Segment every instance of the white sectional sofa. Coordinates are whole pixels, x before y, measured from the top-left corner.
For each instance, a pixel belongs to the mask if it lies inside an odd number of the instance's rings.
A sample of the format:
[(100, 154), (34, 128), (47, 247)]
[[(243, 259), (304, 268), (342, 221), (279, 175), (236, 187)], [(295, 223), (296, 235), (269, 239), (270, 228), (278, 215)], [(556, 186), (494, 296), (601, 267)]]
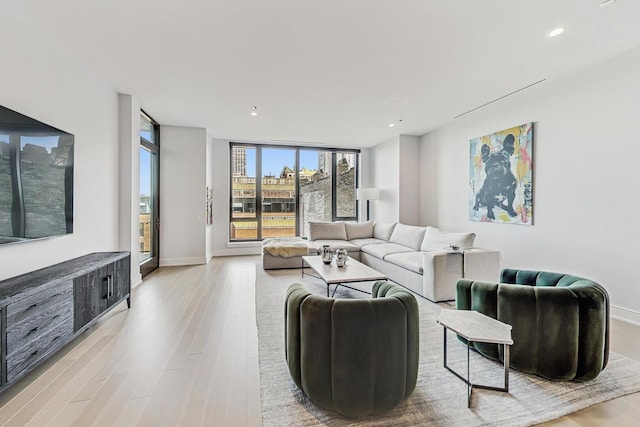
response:
[[(455, 300), (457, 280), (463, 277), (475, 280), (498, 281), (500, 271), (500, 252), (472, 247), (475, 237), (475, 233), (451, 233), (432, 227), (419, 227), (396, 223), (369, 222), (359, 223), (329, 222), (311, 222), (309, 230), (309, 247), (311, 252), (327, 243), (333, 249), (346, 249), (351, 257), (360, 261), (385, 274), (393, 281), (433, 301)], [(265, 268), (283, 268), (285, 261), (279, 261), (280, 267), (272, 267), (271, 260), (265, 259)], [(301, 263), (299, 259), (294, 261), (289, 258), (286, 262), (292, 267), (300, 267)], [(448, 248), (452, 244), (460, 247), (460, 251), (453, 251)]]

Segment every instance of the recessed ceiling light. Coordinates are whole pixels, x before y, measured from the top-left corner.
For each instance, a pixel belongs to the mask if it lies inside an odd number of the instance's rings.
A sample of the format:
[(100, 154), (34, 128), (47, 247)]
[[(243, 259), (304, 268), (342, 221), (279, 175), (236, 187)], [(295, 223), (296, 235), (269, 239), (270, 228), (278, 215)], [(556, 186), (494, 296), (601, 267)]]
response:
[(396, 125), (393, 123), (391, 123), (387, 126), (389, 127), (393, 127)]
[(554, 37), (559, 35), (563, 33), (566, 30), (562, 27), (559, 27), (549, 32), (548, 36), (550, 37)]
[(598, 7), (602, 9), (607, 7), (613, 4), (617, 0), (605, 0), (600, 3)]
[(258, 115), (257, 110), (257, 106), (252, 106), (251, 109), (251, 113), (249, 113), (253, 116), (257, 116)]

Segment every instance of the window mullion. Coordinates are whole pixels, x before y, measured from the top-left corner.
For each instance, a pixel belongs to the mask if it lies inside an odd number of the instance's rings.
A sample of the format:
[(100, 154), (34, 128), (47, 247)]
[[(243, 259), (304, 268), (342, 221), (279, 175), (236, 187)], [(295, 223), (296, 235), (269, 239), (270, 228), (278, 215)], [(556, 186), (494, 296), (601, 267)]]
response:
[(295, 164), (294, 168), (295, 176), (294, 186), (295, 198), (295, 235), (300, 237), (300, 223), (302, 216), (300, 198), (300, 149), (296, 148), (295, 151)]
[(262, 169), (262, 149), (260, 146), (256, 146), (256, 209), (257, 239), (262, 241), (262, 198), (263, 200), (262, 187), (263, 176)]
[(332, 193), (331, 197), (332, 203), (332, 221), (337, 221), (337, 204), (338, 178), (337, 174), (338, 170), (337, 165), (337, 153), (332, 151), (331, 158), (331, 166), (332, 170), (331, 177), (331, 183)]

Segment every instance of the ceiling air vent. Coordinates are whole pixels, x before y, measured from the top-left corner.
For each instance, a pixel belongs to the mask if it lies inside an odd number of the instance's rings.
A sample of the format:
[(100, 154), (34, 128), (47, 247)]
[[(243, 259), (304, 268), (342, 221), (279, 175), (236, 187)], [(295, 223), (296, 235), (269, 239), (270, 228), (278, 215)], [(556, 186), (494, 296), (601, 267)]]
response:
[(470, 113), (484, 107), (500, 100), (526, 89), (546, 81), (546, 79), (543, 79), (525, 86), (509, 93), (488, 102), (476, 107), (469, 110), (452, 118), (455, 119)]
[(328, 145), (324, 142), (303, 141), (295, 140), (294, 140), (272, 139), (269, 141), (276, 143), (281, 143), (299, 145), (308, 145), (313, 146), (324, 145)]

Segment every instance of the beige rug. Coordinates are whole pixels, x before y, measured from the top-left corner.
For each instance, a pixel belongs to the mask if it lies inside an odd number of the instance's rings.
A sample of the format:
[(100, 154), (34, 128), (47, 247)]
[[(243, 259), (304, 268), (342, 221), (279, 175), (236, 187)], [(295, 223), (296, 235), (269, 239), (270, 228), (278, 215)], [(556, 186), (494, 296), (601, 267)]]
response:
[[(348, 426), (526, 426), (551, 420), (604, 401), (640, 390), (640, 363), (615, 353), (611, 354), (608, 366), (596, 379), (585, 383), (547, 381), (538, 377), (510, 371), (509, 394), (484, 390), (474, 390), (470, 410), (466, 404), (466, 385), (443, 367), (443, 329), (435, 320), (440, 310), (439, 306), (417, 296), (420, 309), (420, 362), (417, 386), (410, 398), (398, 407), (382, 417), (352, 420), (316, 406), (297, 388), (291, 379), (285, 362), (284, 349), (284, 301), (286, 290), (293, 281), (301, 282), (312, 292), (325, 296), (326, 287), (321, 280), (308, 276), (301, 279), (299, 270), (279, 270), (265, 271), (258, 264), (256, 275), (256, 309), (259, 344), (259, 355), (263, 416), (264, 426), (312, 426), (317, 425)], [(471, 382), (501, 386), (503, 379), (502, 366), (471, 352)], [(466, 347), (449, 333), (448, 363), (459, 372), (466, 372)], [(335, 296), (349, 298), (362, 298), (368, 295), (341, 288)], [(362, 286), (370, 289), (370, 284)]]

